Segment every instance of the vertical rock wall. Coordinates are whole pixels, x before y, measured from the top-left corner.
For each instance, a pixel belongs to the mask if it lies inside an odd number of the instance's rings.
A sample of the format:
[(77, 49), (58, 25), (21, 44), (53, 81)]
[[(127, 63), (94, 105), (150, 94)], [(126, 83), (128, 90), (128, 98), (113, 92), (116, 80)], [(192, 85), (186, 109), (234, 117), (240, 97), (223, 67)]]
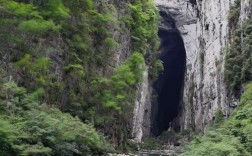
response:
[(132, 139), (136, 142), (141, 142), (142, 137), (144, 136), (148, 136), (150, 132), (151, 114), (151, 98), (152, 90), (149, 79), (148, 78), (148, 71), (144, 72), (144, 79), (143, 83), (138, 86), (139, 96), (138, 94), (134, 109), (134, 114), (132, 124), (132, 130), (131, 134)]
[(195, 13), (197, 20), (197, 22), (193, 24), (182, 26), (181, 30), (184, 31), (183, 36), (187, 53), (187, 70), (185, 79), (185, 83), (183, 103), (184, 108), (182, 118), (182, 124), (185, 129), (190, 128), (194, 130), (203, 130), (208, 123), (213, 120), (215, 112), (218, 107), (222, 108), (224, 114), (227, 115), (230, 113), (229, 106), (229, 101), (227, 101), (227, 93), (224, 81), (224, 65), (225, 47), (227, 47), (229, 38), (228, 35), (229, 28), (228, 27), (228, 16), (229, 8), (231, 3), (230, 0), (205, 0), (201, 1), (198, 1), (194, 4), (186, 4), (192, 7)]
[(241, 7), (240, 20), (243, 21), (249, 17), (250, 15), (251, 17), (252, 10), (251, 5), (252, 7), (252, 1), (250, 0), (241, 0)]
[[(229, 46), (229, 35), (228, 16), (230, 7), (234, 2), (235, 0), (163, 0), (155, 0), (156, 5), (163, 11), (170, 15), (176, 21), (176, 26), (179, 30), (183, 38), (186, 50), (187, 59), (186, 60), (186, 70), (183, 95), (183, 99), (181, 100), (182, 110), (178, 118), (173, 121), (180, 122), (182, 129), (190, 129), (198, 131), (203, 131), (207, 124), (214, 119), (214, 115), (217, 109), (221, 108), (225, 117), (228, 117), (234, 107), (236, 107), (238, 100), (234, 98), (232, 94), (226, 88), (224, 78), (224, 68), (225, 48)], [(149, 135), (150, 123), (150, 115), (151, 103), (150, 105), (151, 98), (150, 94), (151, 86), (147, 78), (139, 89), (141, 94), (136, 103), (132, 137), (139, 141), (140, 141), (142, 136)], [(241, 7), (240, 22), (244, 21), (252, 12), (250, 0), (241, 0)], [(145, 93), (147, 88), (148, 88), (149, 93)]]
[(177, 28), (179, 29), (184, 40), (187, 57), (187, 62), (183, 97), (182, 104), (183, 109), (181, 113), (180, 120), (182, 128), (185, 129), (191, 128), (194, 130), (203, 130), (205, 127), (214, 117), (215, 112), (218, 107), (222, 108), (223, 112), (227, 117), (230, 113), (230, 101), (227, 100), (227, 93), (224, 81), (224, 65), (225, 49), (228, 45), (229, 39), (228, 16), (229, 9), (233, 1), (229, 0), (198, 0), (194, 1), (174, 0), (156, 0), (156, 4), (160, 7), (165, 8), (170, 15), (175, 19)]

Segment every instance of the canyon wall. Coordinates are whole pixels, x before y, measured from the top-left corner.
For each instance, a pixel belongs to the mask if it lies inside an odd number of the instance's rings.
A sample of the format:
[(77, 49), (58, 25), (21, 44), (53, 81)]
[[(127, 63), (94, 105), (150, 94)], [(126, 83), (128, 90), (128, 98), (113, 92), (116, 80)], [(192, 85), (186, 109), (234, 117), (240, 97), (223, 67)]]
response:
[(229, 0), (223, 1), (218, 1), (214, 0), (208, 1), (187, 2), (183, 1), (164, 1), (158, 0), (157, 3), (161, 8), (166, 9), (169, 14), (175, 19), (177, 28), (179, 29), (184, 40), (187, 58), (186, 62), (187, 62), (182, 105), (183, 110), (182, 110), (180, 118), (181, 125), (183, 129), (191, 128), (194, 130), (203, 130), (206, 125), (213, 119), (215, 111), (219, 107), (221, 107), (225, 115), (229, 115), (229, 107), (227, 101), (227, 95), (224, 83), (223, 69), (225, 52), (224, 49), (228, 44), (228, 13), (231, 2)]
[[(221, 108), (224, 115), (228, 117), (232, 110), (237, 104), (237, 100), (233, 96), (226, 88), (224, 77), (224, 68), (225, 48), (229, 46), (229, 33), (228, 16), (230, 7), (234, 2), (234, 0), (192, 0), (188, 1), (180, 0), (155, 0), (156, 4), (160, 9), (170, 15), (176, 21), (176, 26), (179, 30), (183, 38), (186, 50), (187, 59), (186, 60), (186, 70), (183, 94), (183, 98), (181, 102), (182, 109), (180, 115), (176, 121), (179, 121), (182, 129), (190, 129), (199, 131), (203, 131), (207, 124), (214, 119), (214, 115), (217, 109)], [(241, 1), (241, 8), (240, 21), (246, 19), (251, 11), (248, 7), (250, 3), (249, 0)]]

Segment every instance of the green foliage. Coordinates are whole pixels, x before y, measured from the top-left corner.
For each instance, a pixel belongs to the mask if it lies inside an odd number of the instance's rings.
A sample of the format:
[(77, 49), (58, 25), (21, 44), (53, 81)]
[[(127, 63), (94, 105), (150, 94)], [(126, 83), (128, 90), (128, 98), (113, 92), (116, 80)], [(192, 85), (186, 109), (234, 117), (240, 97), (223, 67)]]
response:
[(162, 149), (162, 144), (157, 140), (159, 139), (153, 138), (147, 138), (149, 139), (144, 139), (142, 143), (141, 142), (140, 147), (141, 149), (150, 150), (158, 150)]
[[(144, 1), (134, 0), (127, 6), (128, 2), (116, 2), (85, 0), (0, 0), (0, 43), (2, 48), (0, 54), (4, 56), (0, 61), (6, 62), (6, 66), (14, 67), (13, 71), (6, 68), (8, 74), (12, 75), (24, 89), (14, 93), (10, 90), (2, 94), (4, 100), (0, 106), (1, 110), (5, 110), (5, 114), (14, 114), (22, 119), (11, 119), (10, 123), (28, 122), (27, 116), (39, 120), (43, 126), (40, 130), (34, 129), (34, 133), (25, 125), (20, 123), (24, 128), (31, 137), (17, 140), (23, 144), (15, 146), (14, 150), (26, 154), (31, 151), (30, 155), (70, 155), (65, 153), (55, 154), (56, 149), (55, 144), (48, 141), (43, 132), (53, 126), (32, 113), (36, 113), (49, 121), (58, 120), (42, 108), (51, 109), (45, 106), (39, 107), (39, 103), (47, 103), (79, 117), (84, 121), (90, 122), (109, 137), (110, 141), (124, 150), (130, 127), (128, 120), (132, 117), (131, 113), (136, 95), (137, 85), (141, 82), (146, 62), (152, 66), (157, 72), (162, 68), (160, 63), (153, 61), (156, 56), (157, 43), (158, 39), (157, 34), (158, 12), (152, 0)], [(117, 68), (113, 69), (119, 63), (114, 60), (117, 52), (121, 50), (128, 36), (133, 37), (125, 51), (127, 61)], [(53, 139), (57, 138), (62, 148), (56, 147), (60, 150), (69, 152), (77, 147), (86, 149), (86, 144), (82, 143), (85, 147), (75, 142), (65, 143), (54, 135)], [(17, 91), (19, 87), (10, 82), (4, 84)], [(72, 120), (64, 119), (71, 123)], [(60, 114), (57, 118), (63, 118)], [(55, 132), (64, 133), (59, 130)], [(59, 112), (52, 112), (59, 115)]]
[(231, 29), (236, 27), (238, 23), (241, 9), (241, 0), (235, 0), (235, 4), (232, 6), (231, 7), (229, 12), (228, 19), (229, 25)]
[(228, 85), (234, 91), (238, 92), (240, 89), (242, 84), (248, 82), (252, 79), (252, 57), (251, 53), (252, 47), (252, 28), (251, 30), (252, 20), (250, 19), (249, 19), (243, 23), (241, 27), (236, 29), (231, 38), (231, 43), (230, 47), (227, 52), (226, 56), (225, 69), (225, 78)]
[(66, 7), (64, 5), (62, 0), (40, 0), (36, 2), (33, 3), (37, 4), (36, 6), (40, 7), (37, 9), (41, 10), (41, 14), (46, 18), (50, 18), (54, 20), (55, 21), (60, 22), (58, 21), (63, 20), (69, 17), (69, 9)]
[(24, 21), (20, 23), (18, 27), (21, 31), (28, 32), (34, 34), (42, 34), (48, 31), (48, 30), (52, 30), (56, 31), (58, 29), (53, 22), (53, 21), (36, 20), (32, 19), (33, 20)]
[(13, 128), (11, 124), (3, 119), (4, 118), (0, 118), (0, 125), (1, 123), (0, 132), (0, 145), (1, 143), (0, 150), (0, 155), (11, 155), (11, 143), (13, 140), (14, 135), (13, 130)]
[(101, 100), (105, 107), (112, 108), (120, 112), (126, 109), (122, 109), (130, 105), (132, 106), (133, 100), (134, 102), (134, 97), (130, 96), (131, 95), (135, 95), (131, 93), (135, 91), (134, 86), (135, 88), (136, 84), (142, 81), (143, 73), (145, 69), (145, 63), (143, 57), (140, 53), (134, 53), (126, 62), (115, 70), (115, 73), (106, 83), (109, 89), (103, 91), (102, 95), (101, 96)]
[[(8, 1), (2, 0), (3, 5), (4, 7), (4, 11), (7, 13), (17, 17), (16, 22), (17, 20), (19, 30), (33, 34), (36, 34), (41, 35), (49, 30), (57, 31), (59, 29), (52, 20), (45, 20), (43, 15), (42, 13), (38, 11), (36, 6), (32, 4), (20, 3), (13, 1)], [(54, 12), (61, 12), (58, 10)], [(55, 1), (50, 1), (53, 2)]]
[(84, 76), (85, 75), (83, 66), (79, 64), (70, 64), (66, 66), (65, 65), (64, 70), (67, 72), (72, 72), (73, 74), (77, 74), (81, 76)]
[(251, 90), (252, 86), (251, 84), (248, 84), (247, 87), (246, 93), (245, 91), (242, 95), (242, 96), (240, 104), (243, 105), (244, 105), (252, 101), (252, 95), (251, 97), (252, 93), (252, 88)]
[(42, 18), (36, 10), (35, 12), (36, 8), (31, 4), (20, 3), (13, 1), (1, 0), (0, 3), (2, 3), (3, 4), (6, 11), (7, 12), (10, 14), (12, 14), (19, 17), (26, 17), (28, 16), (33, 17), (31, 16), (36, 17)]
[(164, 70), (163, 63), (161, 60), (155, 60), (153, 64), (153, 69), (155, 70), (152, 70), (152, 78), (155, 79), (157, 78), (160, 73)]
[(244, 156), (248, 153), (244, 153), (243, 148), (240, 144), (237, 138), (230, 138), (230, 137), (226, 135), (222, 135), (218, 133), (216, 133), (209, 131), (207, 135), (199, 140), (194, 142), (191, 146), (188, 151), (182, 154), (182, 156), (218, 156)]
[[(130, 26), (132, 31), (132, 37), (131, 35), (133, 42), (133, 50), (141, 53), (145, 56), (148, 52), (148, 44), (149, 44), (154, 47), (157, 48), (158, 44), (157, 27), (157, 26), (159, 19), (157, 8), (153, 5), (153, 1), (151, 0), (141, 1), (143, 0), (135, 0), (130, 4), (128, 4), (129, 7), (131, 11), (131, 16), (129, 19)], [(154, 54), (149, 54), (152, 55)]]
[(215, 123), (216, 125), (222, 123), (220, 122), (224, 121), (222, 109), (220, 108), (218, 108), (215, 113)]
[(43, 86), (52, 85), (52, 77), (54, 76), (49, 74), (49, 70), (52, 65), (52, 64), (49, 58), (45, 57), (41, 57), (37, 59), (32, 59), (30, 54), (25, 54), (23, 58), (22, 58), (17, 62), (16, 63), (17, 66), (26, 72), (31, 74), (31, 76), (32, 80), (37, 82), (41, 85)]
[(111, 38), (107, 38), (104, 40), (104, 44), (109, 48), (114, 48), (118, 45), (116, 41)]
[(94, 88), (102, 86), (101, 90), (96, 93), (95, 97), (98, 104), (91, 110), (95, 111), (92, 114), (94, 122), (97, 127), (101, 127), (105, 133), (112, 137), (110, 138), (120, 150), (125, 150), (127, 147), (127, 140), (129, 137), (130, 124), (130, 120), (132, 116), (130, 112), (132, 112), (136, 96), (136, 90), (137, 84), (143, 81), (143, 72), (145, 69), (145, 62), (142, 54), (138, 53), (134, 53), (130, 58), (117, 68), (112, 76), (108, 78), (99, 78), (92, 82)]
[(1, 108), (0, 117), (0, 121), (1, 125), (0, 130), (0, 141), (1, 145), (0, 149), (0, 153), (11, 153), (17, 155), (86, 155), (101, 154), (108, 149), (108, 147), (102, 136), (94, 130), (92, 126), (82, 123), (77, 117), (75, 118), (68, 114), (63, 113), (57, 109), (43, 105), (39, 105), (39, 97), (43, 95), (43, 90), (40, 89), (32, 94), (27, 94), (24, 88), (20, 88), (11, 80), (10, 82), (6, 83), (0, 88), (1, 94), (6, 96), (1, 97), (0, 104)]
[[(52, 68), (52, 64), (51, 60), (47, 57), (41, 57), (37, 58), (33, 57), (29, 54), (25, 54), (20, 60), (15, 63), (15, 64), (20, 70), (24, 75), (27, 75), (26, 80), (24, 86), (25, 87), (29, 90), (35, 91), (35, 90), (43, 88), (45, 91), (45, 96), (43, 96), (45, 102), (49, 102), (54, 101), (56, 104), (58, 99), (57, 100), (60, 91), (62, 87), (62, 83), (56, 81), (56, 75), (52, 73), (51, 72)], [(72, 70), (73, 73), (78, 74), (85, 74), (79, 69), (75, 69), (77, 70)]]
[(158, 29), (157, 29), (159, 22), (159, 13), (152, 0), (133, 0), (128, 5), (128, 6), (130, 10), (131, 16), (122, 18), (123, 21), (127, 24), (131, 31), (132, 46), (132, 50), (143, 54), (145, 58), (149, 58), (147, 64), (151, 67), (150, 70), (150, 75), (154, 80), (158, 75), (158, 74), (162, 69), (163, 68), (161, 64), (161, 62), (157, 61), (157, 54), (159, 43), (158, 32), (157, 34)]
[(210, 155), (212, 156), (217, 155), (224, 156), (228, 155), (237, 156), (252, 156), (252, 137), (251, 132), (252, 110), (252, 100), (251, 98), (252, 86), (251, 82), (246, 88), (245, 92), (242, 96), (240, 104), (236, 110), (233, 113), (229, 119), (225, 121), (213, 128), (209, 128), (204, 136), (199, 136), (195, 138), (191, 145), (187, 147), (182, 155), (185, 156), (199, 156)]

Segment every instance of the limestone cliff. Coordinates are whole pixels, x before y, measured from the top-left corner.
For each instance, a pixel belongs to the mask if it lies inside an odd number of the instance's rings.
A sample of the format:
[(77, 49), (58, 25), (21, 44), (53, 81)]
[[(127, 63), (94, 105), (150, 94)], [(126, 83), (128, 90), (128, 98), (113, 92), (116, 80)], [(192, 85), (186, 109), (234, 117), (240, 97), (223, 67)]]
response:
[[(186, 52), (186, 69), (183, 92), (183, 97), (180, 105), (181, 109), (178, 117), (174, 120), (173, 124), (180, 124), (181, 129), (190, 129), (198, 131), (204, 131), (204, 129), (215, 117), (215, 112), (219, 107), (227, 118), (237, 105), (238, 100), (227, 88), (224, 77), (224, 69), (226, 49), (230, 44), (230, 30), (228, 21), (229, 11), (235, 0), (192, 0), (188, 1), (180, 0), (155, 0), (155, 2), (161, 12), (171, 17), (175, 22), (175, 26), (180, 32), (184, 41)], [(136, 103), (132, 137), (139, 141), (142, 136), (149, 136), (151, 127), (150, 120), (154, 120), (150, 112), (155, 112), (157, 108), (155, 100), (152, 100), (152, 107), (150, 104), (151, 98), (150, 93), (145, 92), (147, 88), (149, 92), (152, 92), (150, 80), (145, 79), (145, 81), (140, 88), (141, 96)], [(240, 1), (241, 5), (239, 23), (247, 19), (251, 11), (251, 1), (247, 0)], [(161, 21), (159, 29), (163, 29), (172, 30), (171, 26)]]
[[(186, 61), (186, 70), (183, 94), (183, 98), (181, 102), (182, 109), (178, 118), (180, 118), (175, 121), (179, 121), (182, 129), (191, 129), (201, 131), (205, 128), (208, 123), (214, 119), (214, 114), (219, 106), (222, 110), (224, 115), (228, 117), (232, 110), (237, 105), (237, 100), (233, 96), (226, 88), (224, 77), (224, 70), (225, 48), (229, 46), (229, 33), (228, 16), (230, 8), (234, 2), (233, 0), (225, 0), (221, 1), (217, 0), (192, 0), (188, 1), (180, 0), (156, 0), (156, 4), (160, 9), (164, 11), (175, 20), (176, 26), (179, 30), (183, 38), (185, 46), (187, 58)], [(246, 19), (251, 11), (249, 8), (250, 3), (249, 0), (241, 1), (240, 21)]]
[(186, 63), (186, 71), (182, 104), (182, 109), (180, 120), (182, 128), (185, 129), (191, 128), (194, 130), (203, 130), (206, 125), (213, 119), (215, 111), (218, 107), (222, 108), (224, 114), (228, 115), (230, 110), (228, 104), (226, 91), (224, 83), (223, 71), (224, 55), (225, 57), (224, 49), (228, 44), (228, 22), (227, 20), (230, 2), (228, 1), (198, 1), (194, 2), (175, 1), (171, 1), (168, 3), (164, 3), (164, 1), (157, 1), (158, 4), (162, 4), (171, 12), (174, 19), (178, 22), (177, 26), (184, 40), (187, 58)]

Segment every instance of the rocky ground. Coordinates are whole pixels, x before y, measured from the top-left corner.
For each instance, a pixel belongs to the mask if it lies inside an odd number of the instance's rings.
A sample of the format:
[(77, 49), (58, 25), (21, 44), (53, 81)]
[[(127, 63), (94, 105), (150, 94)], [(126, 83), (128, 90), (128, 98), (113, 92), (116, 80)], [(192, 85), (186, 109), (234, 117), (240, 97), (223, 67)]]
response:
[(129, 154), (131, 153), (125, 154), (111, 154), (108, 156), (178, 156), (179, 154), (180, 149), (181, 151), (181, 146), (170, 146), (168, 147), (167, 145), (167, 148), (162, 150), (141, 150), (139, 151), (135, 154)]
[[(154, 149), (156, 147), (153, 147), (153, 149), (143, 149), (139, 149), (139, 151), (134, 152), (126, 154), (110, 154), (107, 156), (179, 156), (179, 154), (185, 145), (188, 143), (189, 139), (186, 137), (182, 138), (181, 137), (178, 141), (174, 142), (166, 142), (161, 144), (163, 145), (158, 148), (160, 149)], [(156, 140), (159, 141), (161, 140)]]
[(181, 149), (181, 146), (177, 146), (169, 145), (171, 146), (167, 146), (166, 149), (160, 150), (145, 150), (139, 151), (137, 155), (140, 156), (176, 156), (180, 155), (178, 154)]

